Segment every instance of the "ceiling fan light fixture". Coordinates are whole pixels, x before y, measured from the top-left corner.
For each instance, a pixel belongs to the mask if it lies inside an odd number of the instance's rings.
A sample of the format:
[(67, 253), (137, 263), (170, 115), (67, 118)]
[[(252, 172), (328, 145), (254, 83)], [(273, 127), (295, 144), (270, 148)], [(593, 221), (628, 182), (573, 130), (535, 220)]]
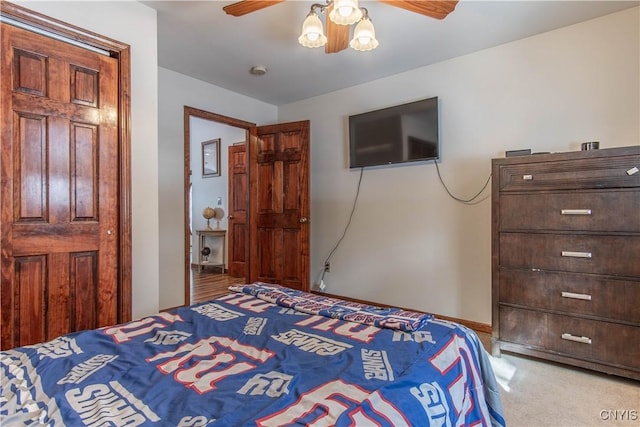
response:
[(329, 19), (335, 23), (341, 25), (352, 25), (362, 19), (363, 14), (362, 10), (358, 6), (358, 0), (333, 0), (333, 8), (329, 15)]
[(374, 49), (380, 44), (375, 37), (375, 30), (371, 21), (367, 15), (365, 15), (355, 28), (353, 38), (350, 43), (350, 47), (359, 51), (369, 51)]
[(316, 12), (313, 9), (307, 16), (302, 27), (302, 33), (298, 39), (299, 43), (304, 46), (312, 48), (324, 46), (327, 42), (327, 38), (324, 34), (322, 21), (319, 18)]
[[(326, 46), (325, 51), (328, 54), (339, 52), (350, 46), (355, 50), (364, 51), (369, 51), (376, 48), (379, 44), (375, 36), (375, 32), (365, 7), (359, 7), (359, 0), (325, 0), (325, 4), (313, 3), (310, 11), (304, 21), (301, 34), (298, 38), (299, 43), (306, 47), (317, 47)], [(453, 12), (460, 0), (379, 0), (385, 3), (423, 15), (438, 19), (443, 19)], [(226, 13), (235, 16), (241, 16), (282, 2), (285, 0), (241, 0), (223, 7)], [(325, 35), (322, 22), (318, 16), (319, 13), (326, 13), (327, 35)], [(355, 23), (354, 38), (348, 43), (350, 28)]]

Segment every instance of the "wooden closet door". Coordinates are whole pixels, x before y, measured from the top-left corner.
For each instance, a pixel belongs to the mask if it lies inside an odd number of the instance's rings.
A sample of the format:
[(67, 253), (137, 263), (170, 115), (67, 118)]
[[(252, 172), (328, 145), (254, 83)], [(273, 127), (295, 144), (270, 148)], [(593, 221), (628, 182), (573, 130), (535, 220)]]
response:
[(2, 107), (0, 234), (2, 244), (1, 265), (1, 347), (5, 349), (48, 340), (68, 332), (116, 323), (118, 319), (118, 238), (118, 65), (116, 59), (2, 23), (1, 97)]

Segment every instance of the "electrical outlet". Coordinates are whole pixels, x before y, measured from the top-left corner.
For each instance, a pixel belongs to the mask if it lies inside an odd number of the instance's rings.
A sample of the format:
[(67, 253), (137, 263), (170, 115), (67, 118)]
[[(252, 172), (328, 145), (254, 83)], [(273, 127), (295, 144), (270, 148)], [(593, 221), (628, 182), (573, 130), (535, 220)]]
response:
[(324, 271), (326, 272), (330, 272), (331, 270), (330, 266), (330, 262), (326, 261), (328, 262), (325, 262), (324, 267)]

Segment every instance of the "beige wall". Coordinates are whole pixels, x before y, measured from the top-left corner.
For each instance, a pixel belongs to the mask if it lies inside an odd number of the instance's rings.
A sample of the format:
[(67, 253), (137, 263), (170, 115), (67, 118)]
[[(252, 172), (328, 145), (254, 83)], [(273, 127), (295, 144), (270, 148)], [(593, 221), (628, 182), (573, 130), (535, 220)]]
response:
[[(442, 161), (439, 165), (444, 181), (455, 195), (467, 199), (480, 190), (490, 173), (491, 158), (504, 156), (504, 150), (531, 148), (533, 152), (548, 151), (555, 152), (580, 150), (580, 142), (599, 140), (602, 148), (640, 144), (639, 70), (640, 59), (639, 8), (632, 9), (383, 79), (279, 107), (279, 121), (311, 119), (311, 230), (312, 282), (318, 282), (324, 260), (344, 230), (356, 192), (359, 171), (348, 169), (348, 115), (434, 96), (440, 97)], [(491, 212), (489, 199), (475, 206), (463, 205), (448, 197), (439, 181), (434, 164), (430, 163), (367, 169), (364, 173), (357, 209), (347, 235), (331, 261), (331, 272), (324, 276), (327, 292), (407, 307), (485, 323), (491, 322)]]

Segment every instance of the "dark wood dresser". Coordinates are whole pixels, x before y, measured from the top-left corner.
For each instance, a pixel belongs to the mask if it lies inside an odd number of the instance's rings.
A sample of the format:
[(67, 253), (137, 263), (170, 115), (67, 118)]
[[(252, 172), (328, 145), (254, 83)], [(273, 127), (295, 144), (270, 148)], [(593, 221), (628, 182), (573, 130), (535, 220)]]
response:
[(640, 146), (492, 159), (492, 342), (494, 355), (499, 355), (502, 350), (523, 354), (640, 380)]

